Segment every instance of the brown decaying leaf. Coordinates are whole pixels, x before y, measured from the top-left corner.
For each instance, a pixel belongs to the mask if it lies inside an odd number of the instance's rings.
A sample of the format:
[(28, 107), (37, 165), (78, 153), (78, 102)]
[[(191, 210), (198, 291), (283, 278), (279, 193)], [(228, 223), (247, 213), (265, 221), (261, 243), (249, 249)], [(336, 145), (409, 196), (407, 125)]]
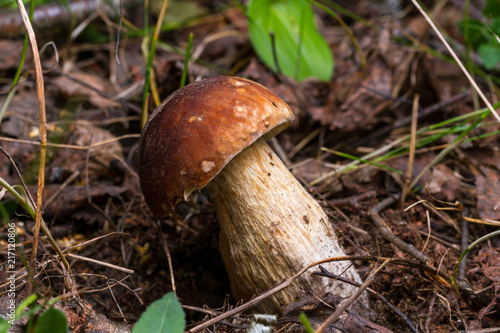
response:
[[(107, 107), (119, 107), (121, 104), (101, 96), (97, 91), (104, 92), (110, 85), (110, 84), (96, 75), (89, 73), (87, 73), (74, 69), (69, 73), (67, 73), (71, 78), (69, 78), (65, 76), (60, 76), (50, 81), (55, 86), (59, 88), (62, 93), (68, 96), (79, 96), (87, 98), (95, 106), (104, 108)], [(77, 83), (77, 81), (87, 84), (87, 86)], [(71, 77), (77, 80), (78, 81), (72, 80)], [(86, 86), (94, 88), (94, 90)]]
[(364, 77), (357, 87), (354, 88), (345, 102), (341, 105), (340, 110), (336, 111), (337, 115), (331, 125), (332, 128), (336, 128), (348, 132), (358, 128), (363, 128), (373, 123), (375, 117), (390, 101), (387, 96), (390, 96), (391, 91), (392, 75), (390, 70), (383, 59), (377, 58), (374, 62), (370, 64), (366, 70), (367, 76)]
[(496, 248), (497, 249), (489, 248), (485, 248), (479, 251), (481, 252), (473, 260), (480, 266), (481, 270), (486, 277), (495, 283), (500, 283), (500, 266), (499, 262), (500, 254), (500, 249)]
[[(343, 132), (349, 132), (361, 128), (366, 128), (374, 123), (376, 115), (387, 106), (390, 101), (391, 86), (392, 84), (392, 72), (387, 65), (384, 59), (376, 56), (362, 73), (357, 73), (352, 76), (345, 82), (335, 82), (332, 86), (330, 95), (325, 106), (315, 107), (311, 107), (307, 111), (313, 119), (325, 125), (329, 125), (331, 129), (337, 129)], [(346, 96), (346, 100), (339, 100), (339, 95)], [(345, 94), (339, 93), (339, 89), (345, 91)]]
[[(0, 52), (0, 70), (4, 70), (16, 68), (19, 66), (20, 58), (22, 53), (23, 45), (23, 41), (19, 41), (8, 39), (0, 39), (0, 48), (3, 52)], [(28, 48), (27, 52), (27, 56), (25, 62), (26, 64), (30, 64), (32, 60), (32, 54), (31, 49)], [(20, 17), (18, 12), (16, 16)]]
[[(115, 141), (105, 145), (101, 145), (91, 149), (89, 161), (87, 165), (87, 160), (88, 150), (59, 149), (52, 163), (48, 173), (51, 179), (61, 181), (66, 177), (76, 171), (80, 172), (83, 177), (88, 170), (88, 179), (95, 180), (105, 178), (109, 173), (113, 160), (124, 158), (122, 148), (119, 142)], [(115, 138), (110, 132), (95, 125), (90, 122), (78, 120), (74, 125), (73, 129), (64, 141), (68, 144), (83, 147), (105, 141), (111, 140)]]
[(439, 164), (433, 168), (429, 176), (427, 181), (428, 183), (427, 187), (432, 195), (442, 200), (452, 202), (456, 200), (457, 196), (461, 189), (460, 181), (450, 168), (443, 164)]
[(477, 209), (480, 217), (483, 219), (500, 220), (500, 183), (498, 171), (496, 170), (485, 167), (481, 167), (481, 171), (483, 172), (484, 176), (480, 174), (476, 176), (477, 204)]

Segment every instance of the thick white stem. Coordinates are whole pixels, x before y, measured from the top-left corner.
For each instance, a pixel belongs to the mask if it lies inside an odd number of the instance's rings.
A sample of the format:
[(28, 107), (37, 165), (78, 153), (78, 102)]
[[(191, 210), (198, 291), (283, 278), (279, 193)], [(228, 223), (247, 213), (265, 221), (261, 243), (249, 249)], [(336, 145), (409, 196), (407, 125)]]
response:
[[(236, 156), (212, 182), (209, 188), (214, 200), (221, 229), (220, 238), (222, 256), (231, 281), (232, 294), (238, 299), (246, 300), (278, 284), (312, 262), (330, 257), (345, 256), (344, 252), (341, 248), (327, 216), (319, 205), (294, 177), (266, 143), (260, 140)], [(321, 295), (327, 291), (345, 298), (353, 294), (357, 288), (342, 282), (333, 282), (329, 279), (319, 277), (307, 272), (290, 287), (264, 302), (259, 310), (264, 312), (281, 313), (287, 304), (310, 294)], [(361, 279), (354, 268), (350, 266), (352, 262), (342, 261), (325, 264), (326, 269), (359, 283)], [(366, 297), (361, 301), (366, 305), (367, 301)]]

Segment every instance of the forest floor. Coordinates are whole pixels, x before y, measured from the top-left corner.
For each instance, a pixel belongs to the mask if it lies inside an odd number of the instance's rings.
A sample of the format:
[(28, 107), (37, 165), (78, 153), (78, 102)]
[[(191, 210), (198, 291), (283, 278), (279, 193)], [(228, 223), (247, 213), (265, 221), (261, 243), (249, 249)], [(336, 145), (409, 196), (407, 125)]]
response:
[[(297, 117), (293, 125), (277, 137), (290, 170), (322, 205), (348, 254), (365, 258), (354, 263), (364, 280), (385, 257), (391, 260), (375, 277), (369, 287), (388, 301), (371, 294), (373, 313), (357, 315), (376, 331), (417, 332), (500, 332), (500, 237), (491, 237), (478, 243), (456, 269), (457, 260), (469, 244), (499, 229), (500, 177), (499, 125), (436, 34), (411, 2), (369, 1), (338, 1), (334, 10), (345, 25), (315, 6), (318, 27), (335, 57), (334, 77), (327, 83), (311, 78), (300, 82), (272, 72), (257, 56), (249, 38), (246, 15), (236, 3), (200, 0), (183, 7), (173, 0), (167, 12), (165, 31), (161, 33), (153, 64), (149, 114), (156, 108), (155, 95), (163, 99), (179, 88), (190, 32), (194, 35), (186, 83), (220, 74), (246, 77), (267, 87), (288, 103)], [(34, 291), (43, 299), (62, 297), (56, 306), (65, 312), (72, 332), (103, 332), (131, 328), (148, 305), (174, 289), (185, 310), (188, 330), (243, 303), (231, 297), (229, 280), (219, 250), (219, 224), (208, 192), (197, 191), (158, 224), (143, 198), (137, 173), (136, 155), (141, 127), (143, 88), (147, 78), (145, 48), (150, 42), (141, 35), (145, 17), (143, 4), (125, 2), (121, 27), (115, 11), (91, 9), (93, 1), (77, 0), (72, 24), (59, 2), (40, 5), (35, 28), (42, 63), (48, 139), (43, 196), (43, 219), (68, 260), (73, 279), (43, 232), (39, 236), (33, 281), (28, 278), (27, 269), (33, 250), (35, 223), (11, 193), (3, 193), (1, 214), (6, 226), (0, 229), (2, 313), (6, 313), (8, 283), (8, 223), (14, 223), (17, 240), (15, 293), (18, 303)], [(7, 96), (20, 62), (25, 31), (20, 21), (4, 19), (19, 16), (19, 10), (6, 11), (0, 18), (0, 106), (7, 105), (0, 124), (0, 177), (25, 197), (28, 191), (36, 201), (39, 175), (40, 149), (39, 107), (33, 53), (29, 50), (16, 91)], [(491, 104), (498, 102), (500, 68), (486, 69), (479, 54), (466, 47), (459, 27), (464, 17), (466, 1), (424, 1), (441, 32), (447, 36)], [(314, 325), (323, 322), (333, 311), (298, 303), (290, 314), (279, 318), (273, 329), (283, 333), (303, 330), (296, 314), (303, 310)], [(208, 327), (205, 332), (247, 332), (251, 314), (245, 311)], [(469, 16), (488, 24), (477, 1), (472, 3)], [(366, 332), (343, 323), (345, 332)], [(160, 6), (152, 2), (151, 13), (157, 13)], [(14, 327), (22, 332), (26, 319)], [(154, 25), (156, 16), (148, 17)]]

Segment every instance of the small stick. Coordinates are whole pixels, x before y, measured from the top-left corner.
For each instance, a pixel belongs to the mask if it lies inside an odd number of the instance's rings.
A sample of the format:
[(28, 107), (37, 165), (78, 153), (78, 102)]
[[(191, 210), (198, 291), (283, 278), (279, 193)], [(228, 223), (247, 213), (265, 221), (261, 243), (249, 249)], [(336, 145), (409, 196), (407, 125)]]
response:
[(377, 193), (374, 189), (370, 191), (366, 192), (353, 196), (349, 197), (330, 200), (328, 202), (330, 205), (341, 208), (339, 207), (349, 206), (355, 208), (359, 207), (359, 201), (368, 199), (372, 199), (376, 197)]
[[(297, 273), (276, 286), (250, 300), (250, 301), (209, 320), (196, 326), (188, 331), (190, 333), (198, 332), (204, 329), (236, 314), (242, 312), (251, 308), (272, 295), (288, 287), (299, 277), (310, 268), (325, 263), (336, 261), (352, 261), (356, 260), (369, 261), (387, 261), (392, 264), (418, 268), (430, 273), (435, 280), (441, 283), (445, 283), (449, 278), (446, 274), (438, 271), (434, 268), (418, 261), (411, 261), (406, 259), (366, 256), (344, 256), (342, 257), (333, 257), (314, 262), (305, 267)], [(446, 289), (451, 289), (451, 285), (445, 284)]]
[[(469, 235), (468, 222), (466, 219), (462, 219), (461, 230), (461, 242), (460, 246), (461, 248), (461, 252), (465, 252), (469, 245), (468, 240)], [(457, 275), (458, 281), (464, 281), (465, 275), (465, 269), (466, 259), (468, 254), (466, 254), (460, 263), (458, 273)], [(463, 215), (467, 215), (468, 211), (464, 211)], [(463, 210), (468, 209), (466, 206)]]
[[(183, 309), (199, 312), (204, 313), (210, 315), (219, 315), (223, 312), (213, 310), (211, 309), (207, 309), (193, 306), (185, 305), (181, 305)], [(219, 323), (226, 326), (233, 327), (239, 329), (248, 329), (250, 325), (239, 325), (235, 324), (225, 321), (221, 320)], [(236, 317), (235, 319), (242, 321), (248, 321), (248, 320)]]
[(378, 213), (393, 204), (399, 199), (399, 195), (393, 195), (383, 200), (376, 205), (370, 210), (369, 215), (372, 221), (379, 230), (383, 237), (388, 241), (392, 243), (401, 250), (406, 253), (411, 255), (420, 261), (426, 264), (432, 263), (432, 260), (413, 246), (412, 244), (408, 244), (397, 237), (388, 229), (386, 224)]
[(362, 286), (358, 289), (356, 293), (346, 300), (341, 303), (333, 314), (314, 332), (316, 333), (321, 333), (337, 320), (340, 315), (359, 297), (362, 293), (373, 281), (380, 270), (388, 264), (390, 260), (385, 260), (378, 268), (374, 269), (367, 279), (365, 281)]
[(130, 275), (134, 273), (134, 271), (126, 268), (115, 265), (109, 263), (94, 259), (89, 258), (74, 254), (70, 253), (67, 253), (66, 256), (85, 261), (90, 262), (107, 267), (124, 272)]
[(167, 244), (163, 235), (161, 231), (160, 225), (160, 221), (158, 219), (156, 225), (157, 226), (158, 234), (162, 243), (163, 248), (167, 258), (170, 274), (172, 289), (173, 292), (176, 296), (176, 288), (173, 267), (170, 252)]
[(425, 326), (427, 333), (429, 330), (429, 325), (432, 318), (433, 309), (434, 307), (435, 301), (437, 297), (437, 294), (433, 294), (430, 301), (428, 309), (428, 316), (425, 322)]
[[(139, 138), (141, 134), (126, 134), (121, 136), (91, 144), (83, 146), (72, 145), (70, 144), (66, 144), (46, 143), (47, 147), (52, 147), (68, 149), (81, 150), (86, 150), (113, 143), (123, 139), (134, 138)], [(41, 142), (35, 141), (5, 137), (0, 137), (0, 141), (13, 142), (21, 144), (41, 145)]]
[(294, 275), (286, 280), (265, 292), (259, 295), (247, 302), (237, 307), (207, 321), (196, 326), (188, 331), (190, 333), (198, 332), (208, 327), (234, 315), (240, 312), (242, 312), (256, 305), (265, 299), (282, 290), (289, 286), (299, 277), (305, 272), (309, 269), (320, 264), (336, 261), (350, 260), (354, 256), (345, 256), (343, 257), (337, 257), (329, 258), (314, 262), (306, 266)]
[(116, 235), (126, 235), (126, 233), (118, 232), (110, 232), (110, 233), (98, 236), (94, 238), (78, 244), (66, 248), (61, 252), (66, 252), (75, 248), (81, 248), (99, 240), (109, 236)]
[[(405, 314), (401, 312), (388, 300), (382, 295), (376, 291), (368, 287), (366, 290), (376, 297), (397, 314), (403, 321), (407, 323), (408, 326), (411, 331), (417, 333), (417, 329), (413, 325), (410, 320)], [(313, 272), (314, 275), (322, 276), (330, 278), (354, 285), (354, 286), (361, 287), (361, 284), (332, 273), (325, 269), (323, 266), (319, 265), (320, 272)]]
[(409, 186), (412, 178), (414, 161), (415, 157), (416, 140), (417, 134), (417, 127), (419, 104), (419, 100), (420, 98), (418, 94), (416, 94), (414, 100), (412, 112), (411, 131), (409, 151), (408, 162), (407, 176), (404, 185), (400, 200), (401, 207), (405, 201), (408, 194), (411, 190)]

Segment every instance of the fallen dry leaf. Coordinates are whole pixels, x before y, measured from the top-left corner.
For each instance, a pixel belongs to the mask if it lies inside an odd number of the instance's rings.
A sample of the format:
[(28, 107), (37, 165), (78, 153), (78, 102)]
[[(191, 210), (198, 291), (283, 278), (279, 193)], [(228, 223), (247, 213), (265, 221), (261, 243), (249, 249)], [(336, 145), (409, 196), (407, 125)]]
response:
[(332, 123), (332, 127), (341, 129), (346, 132), (351, 131), (357, 128), (364, 128), (373, 123), (375, 116), (384, 108), (388, 105), (391, 91), (392, 75), (390, 70), (383, 59), (377, 58), (367, 69), (368, 76), (365, 77), (349, 96), (345, 102), (340, 106), (339, 114)]
[(476, 178), (477, 202), (476, 206), (480, 217), (484, 219), (500, 220), (500, 184), (498, 171), (496, 170), (485, 167), (481, 167), (481, 170), (485, 176), (479, 174)]
[(461, 185), (459, 179), (450, 168), (443, 164), (439, 164), (432, 169), (428, 178), (428, 188), (430, 193), (435, 197), (446, 201), (451, 202), (455, 201), (457, 197), (457, 193), (461, 192)]
[(90, 180), (95, 180), (105, 178), (109, 173), (112, 163), (116, 159), (124, 159), (121, 143), (112, 140), (116, 137), (108, 131), (92, 124), (91, 122), (79, 120), (74, 125), (73, 129), (66, 138), (65, 143), (68, 144), (83, 147), (90, 145), (94, 145), (106, 141), (111, 141), (107, 144), (91, 148), (88, 165), (87, 160), (88, 150), (66, 149), (58, 149), (57, 153), (52, 163), (48, 173), (51, 180), (64, 179), (75, 171), (80, 171), (83, 176), (86, 167), (88, 170), (88, 175)]
[[(0, 52), (0, 70), (5, 70), (14, 68), (18, 68), (23, 48), (23, 41), (19, 40), (18, 41), (10, 39), (0, 39), (0, 48), (3, 52)], [(25, 60), (25, 64), (30, 64), (32, 60), (32, 53), (30, 47), (27, 50), (27, 56)]]
[[(75, 70), (73, 70), (66, 76), (60, 76), (51, 80), (51, 83), (57, 87), (64, 94), (68, 96), (81, 96), (87, 98), (95, 106), (104, 108), (109, 107), (119, 107), (120, 104), (110, 99), (101, 96), (98, 92), (104, 92), (111, 85), (103, 79), (95, 75)], [(81, 85), (79, 82), (85, 83)]]
[(312, 119), (318, 121), (324, 125), (329, 125), (331, 129), (338, 129), (344, 132), (348, 132), (358, 129), (363, 129), (371, 125), (375, 122), (376, 115), (387, 106), (390, 101), (392, 78), (392, 72), (384, 60), (377, 56), (367, 67), (362, 73), (355, 73), (344, 82), (333, 82), (330, 93), (324, 106), (312, 106), (306, 110), (311, 116)]
[(480, 266), (481, 270), (486, 277), (492, 281), (496, 283), (500, 283), (500, 265), (499, 261), (500, 255), (500, 249), (496, 248), (497, 249), (491, 248), (485, 248), (480, 250), (480, 253), (474, 258), (474, 262), (475, 262)]

